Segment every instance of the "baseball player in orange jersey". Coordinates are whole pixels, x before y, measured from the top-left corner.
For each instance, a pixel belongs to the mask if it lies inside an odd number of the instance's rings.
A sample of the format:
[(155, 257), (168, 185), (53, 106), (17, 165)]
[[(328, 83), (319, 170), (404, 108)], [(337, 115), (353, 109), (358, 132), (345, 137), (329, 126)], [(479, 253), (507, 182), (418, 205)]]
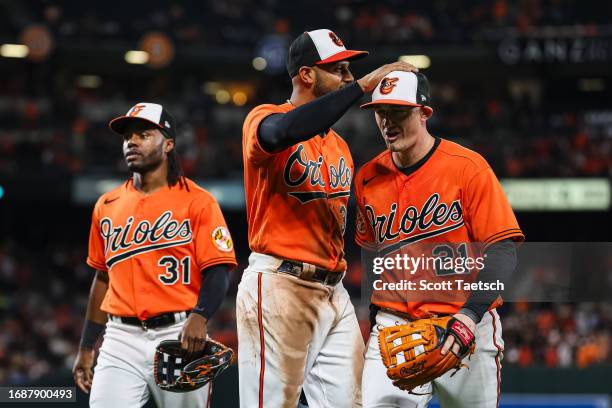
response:
[[(123, 152), (128, 168), (134, 173), (127, 182), (100, 197), (93, 211), (87, 263), (97, 271), (91, 289), (83, 335), (73, 371), (77, 385), (86, 393), (91, 389), (90, 405), (94, 407), (131, 407), (144, 405), (151, 395), (159, 407), (205, 407), (210, 400), (210, 384), (196, 391), (181, 394), (163, 391), (154, 384), (153, 367), (155, 348), (163, 340), (180, 338), (184, 349), (192, 353), (203, 348), (207, 338), (206, 323), (223, 300), (228, 286), (228, 270), (236, 265), (233, 244), (220, 208), (213, 196), (182, 175), (179, 159), (174, 149), (176, 133), (173, 119), (161, 105), (150, 103), (139, 103), (122, 116), (110, 122), (110, 129), (123, 136)], [(104, 329), (105, 322), (106, 328), (94, 375), (92, 371), (94, 357), (93, 346)]]
[[(481, 248), (486, 254), (483, 268), (478, 275), (478, 280), (485, 282), (506, 278), (516, 264), (515, 243), (524, 239), (511, 208), (493, 171), (479, 154), (452, 142), (428, 134), (426, 123), (433, 113), (427, 80), (421, 73), (392, 72), (385, 77), (373, 93), (371, 102), (361, 107), (374, 109), (375, 119), (388, 148), (362, 167), (355, 177), (357, 212), (356, 242), (367, 250), (375, 248), (380, 252), (396, 250), (420, 255), (421, 248), (445, 248), (451, 251), (462, 243), (482, 243)], [(500, 364), (503, 348), (500, 319), (495, 309), (500, 303), (499, 292), (471, 293), (464, 301), (389, 301), (373, 295), (373, 325), (366, 352), (362, 386), (364, 407), (426, 407), (434, 394), (438, 395), (442, 407), (495, 407), (499, 402)], [(380, 328), (400, 324), (434, 315), (452, 315), (463, 322), (475, 334), (476, 350), (468, 362), (469, 368), (460, 370), (452, 377), (449, 372), (410, 393), (395, 387), (387, 376), (380, 354), (377, 338)], [(442, 353), (457, 352), (459, 345), (450, 335), (444, 345)], [(418, 271), (415, 275), (419, 280), (425, 271)]]
[(410, 64), (396, 63), (381, 67), (355, 82), (349, 68), (349, 60), (365, 56), (368, 52), (347, 50), (338, 36), (330, 30), (322, 29), (303, 33), (290, 46), (286, 65), (294, 87), (291, 98), (281, 105), (259, 105), (248, 114), (243, 127), (243, 151), (249, 242), (252, 252), (237, 293), (238, 357), (241, 407), (296, 407), (302, 389), (310, 407), (332, 407), (336, 408), (361, 406), (360, 387), (364, 345), (352, 304), (341, 281), (346, 268), (343, 249), (348, 200), (353, 173), (353, 163), (347, 144), (331, 127), (365, 92), (370, 92), (385, 74), (393, 70), (414, 70)]

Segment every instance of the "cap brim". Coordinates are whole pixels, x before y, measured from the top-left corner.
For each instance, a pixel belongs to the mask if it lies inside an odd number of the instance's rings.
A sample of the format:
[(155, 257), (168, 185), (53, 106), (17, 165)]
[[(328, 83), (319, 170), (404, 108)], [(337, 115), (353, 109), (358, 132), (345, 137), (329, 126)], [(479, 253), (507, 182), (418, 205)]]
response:
[(128, 123), (136, 120), (151, 124), (159, 129), (164, 130), (162, 126), (155, 122), (145, 118), (133, 116), (120, 116), (110, 121), (108, 126), (110, 130), (120, 135), (123, 135), (123, 131)]
[(376, 105), (396, 105), (403, 106), (418, 107), (422, 107), (434, 111), (431, 107), (424, 105), (414, 103), (402, 100), (392, 99), (378, 99), (378, 100), (367, 103), (360, 106), (360, 108), (365, 109), (372, 107)]
[(366, 57), (369, 53), (368, 51), (350, 50), (344, 50), (325, 59), (315, 63), (316, 65), (320, 65), (330, 63), (347, 60), (355, 60), (360, 59)]

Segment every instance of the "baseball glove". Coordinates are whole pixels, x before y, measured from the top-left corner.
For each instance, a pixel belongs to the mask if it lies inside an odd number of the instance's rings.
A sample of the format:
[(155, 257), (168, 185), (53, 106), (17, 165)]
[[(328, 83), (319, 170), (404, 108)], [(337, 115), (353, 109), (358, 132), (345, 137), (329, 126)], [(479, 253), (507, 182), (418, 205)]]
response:
[[(406, 324), (382, 328), (378, 337), (381, 356), (389, 377), (395, 386), (403, 390), (410, 391), (419, 386), (427, 383), (442, 375), (452, 369), (456, 369), (453, 374), (466, 365), (461, 362), (463, 358), (473, 353), (475, 346), (474, 335), (464, 323), (451, 316), (421, 319)], [(445, 356), (441, 355), (442, 346), (449, 335), (453, 335), (461, 347), (458, 356), (450, 350)]]
[(187, 392), (195, 390), (203, 386), (216, 377), (232, 363), (234, 355), (233, 349), (213, 340), (208, 339), (203, 350), (191, 355), (181, 348), (181, 342), (177, 340), (164, 340), (157, 346), (154, 361), (154, 378), (157, 385), (164, 390), (174, 392)]

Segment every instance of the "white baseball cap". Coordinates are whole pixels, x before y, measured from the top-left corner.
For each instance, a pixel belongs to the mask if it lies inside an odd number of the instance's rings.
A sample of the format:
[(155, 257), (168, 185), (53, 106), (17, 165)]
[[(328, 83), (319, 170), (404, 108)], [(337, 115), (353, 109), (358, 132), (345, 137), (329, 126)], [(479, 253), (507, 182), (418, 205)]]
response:
[(368, 103), (361, 105), (361, 108), (369, 108), (377, 105), (386, 104), (390, 105), (413, 106), (423, 107), (432, 110), (431, 105), (431, 100), (429, 92), (429, 84), (427, 78), (422, 73), (418, 73), (402, 71), (392, 71), (382, 79), (372, 94), (372, 101)]
[(294, 77), (302, 66), (311, 66), (347, 60), (353, 60), (362, 58), (368, 55), (368, 51), (351, 50), (347, 50), (343, 42), (332, 30), (325, 29), (316, 30), (305, 32), (295, 39), (292, 43), (289, 49), (286, 60), (287, 71), (291, 77)]
[(141, 102), (143, 103), (138, 103), (128, 110), (126, 114), (113, 119), (108, 125), (111, 130), (123, 136), (124, 127), (131, 121), (138, 120), (148, 122), (154, 125), (161, 130), (170, 138), (175, 139), (176, 135), (175, 125), (173, 117), (166, 111), (162, 105), (153, 103)]

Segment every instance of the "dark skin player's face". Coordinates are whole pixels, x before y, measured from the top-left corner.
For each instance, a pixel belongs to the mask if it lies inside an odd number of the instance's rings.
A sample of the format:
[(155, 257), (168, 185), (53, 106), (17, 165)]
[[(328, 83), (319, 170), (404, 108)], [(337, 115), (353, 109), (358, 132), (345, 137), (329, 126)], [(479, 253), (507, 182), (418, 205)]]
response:
[(355, 80), (349, 68), (349, 61), (340, 61), (332, 63), (319, 65), (315, 65), (313, 68), (316, 73), (316, 78), (313, 91), (316, 97), (319, 97), (342, 88), (350, 84)]
[(166, 152), (171, 150), (170, 144), (175, 143), (171, 140), (164, 137), (160, 130), (153, 125), (143, 121), (134, 120), (126, 125), (123, 135), (123, 154), (128, 168), (133, 172), (144, 173), (158, 167), (167, 157)]

